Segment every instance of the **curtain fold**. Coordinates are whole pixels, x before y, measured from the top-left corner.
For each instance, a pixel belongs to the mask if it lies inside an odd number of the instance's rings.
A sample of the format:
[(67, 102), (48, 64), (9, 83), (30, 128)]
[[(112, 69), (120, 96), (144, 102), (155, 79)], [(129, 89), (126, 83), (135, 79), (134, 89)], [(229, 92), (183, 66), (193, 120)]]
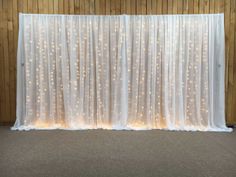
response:
[(231, 131), (225, 124), (224, 89), (224, 14), (184, 15), (138, 15), (134, 16), (124, 15), (110, 16), (76, 15), (20, 14), (17, 62), (17, 118), (12, 130), (47, 129), (94, 129), (98, 128), (109, 129), (131, 129), (135, 130), (156, 129), (203, 131)]

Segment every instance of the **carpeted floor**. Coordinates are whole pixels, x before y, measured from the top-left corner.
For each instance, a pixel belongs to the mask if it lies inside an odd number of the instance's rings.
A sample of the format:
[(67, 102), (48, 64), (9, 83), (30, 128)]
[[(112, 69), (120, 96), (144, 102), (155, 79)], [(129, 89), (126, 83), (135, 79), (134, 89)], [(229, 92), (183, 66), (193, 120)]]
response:
[(176, 177), (236, 177), (236, 131), (229, 133), (197, 132), (183, 132), (154, 130), (150, 131), (121, 131), (99, 130), (67, 131), (60, 130), (44, 131), (10, 131), (8, 127), (0, 127), (0, 177), (103, 177)]

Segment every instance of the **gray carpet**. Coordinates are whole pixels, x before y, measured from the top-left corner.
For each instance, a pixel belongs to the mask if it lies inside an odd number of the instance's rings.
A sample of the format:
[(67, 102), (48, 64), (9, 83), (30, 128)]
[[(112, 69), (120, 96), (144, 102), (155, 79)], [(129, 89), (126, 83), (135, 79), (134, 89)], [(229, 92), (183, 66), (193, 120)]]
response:
[(10, 131), (8, 127), (0, 127), (0, 177), (90, 177), (90, 176), (103, 177), (176, 177), (236, 177), (236, 132), (228, 133), (196, 132), (180, 132), (155, 130), (149, 131), (121, 131), (99, 130), (67, 131), (60, 130), (44, 131)]

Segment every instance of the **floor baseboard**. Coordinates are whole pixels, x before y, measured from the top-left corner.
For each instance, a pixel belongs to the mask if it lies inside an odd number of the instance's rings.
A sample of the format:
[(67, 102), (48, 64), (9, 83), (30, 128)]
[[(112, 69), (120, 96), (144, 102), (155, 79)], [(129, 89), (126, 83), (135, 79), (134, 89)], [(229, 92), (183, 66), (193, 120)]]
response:
[(14, 124), (14, 122), (0, 122), (0, 126), (13, 126)]

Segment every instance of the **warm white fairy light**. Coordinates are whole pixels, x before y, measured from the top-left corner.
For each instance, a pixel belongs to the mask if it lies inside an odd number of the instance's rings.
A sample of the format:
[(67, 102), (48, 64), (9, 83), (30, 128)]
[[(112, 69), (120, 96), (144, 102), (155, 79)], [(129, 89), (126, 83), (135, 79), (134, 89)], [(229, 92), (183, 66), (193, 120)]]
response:
[(212, 45), (209, 41), (212, 36), (213, 25), (208, 16), (172, 16), (113, 16), (109, 17), (99, 16), (47, 16), (41, 17), (28, 15), (24, 22), (24, 42), (25, 106), (26, 114), (25, 125), (32, 124), (36, 121), (38, 126), (48, 126), (52, 123), (58, 123), (62, 126), (89, 127), (102, 127), (115, 125), (135, 127), (163, 128), (170, 126), (177, 128), (197, 122), (197, 126), (209, 126), (210, 109), (209, 105), (211, 101), (209, 95), (212, 91), (210, 86), (209, 73), (210, 63), (209, 58)]

